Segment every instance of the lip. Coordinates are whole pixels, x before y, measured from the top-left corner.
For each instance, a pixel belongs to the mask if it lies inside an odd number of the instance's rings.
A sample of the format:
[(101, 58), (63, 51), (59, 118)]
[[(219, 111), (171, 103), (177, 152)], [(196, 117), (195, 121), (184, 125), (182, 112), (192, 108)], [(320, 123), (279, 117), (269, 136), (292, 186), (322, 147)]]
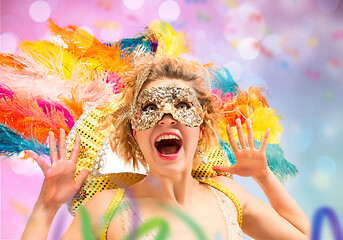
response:
[[(180, 148), (175, 154), (168, 156), (162, 155), (157, 149), (156, 147), (155, 149), (157, 153), (161, 159), (167, 161), (171, 161), (176, 159), (180, 156), (182, 147), (182, 144)], [(182, 138), (177, 134), (173, 132), (166, 132), (159, 134), (155, 139), (154, 144), (158, 138), (163, 135), (174, 135), (181, 139), (182, 142)]]

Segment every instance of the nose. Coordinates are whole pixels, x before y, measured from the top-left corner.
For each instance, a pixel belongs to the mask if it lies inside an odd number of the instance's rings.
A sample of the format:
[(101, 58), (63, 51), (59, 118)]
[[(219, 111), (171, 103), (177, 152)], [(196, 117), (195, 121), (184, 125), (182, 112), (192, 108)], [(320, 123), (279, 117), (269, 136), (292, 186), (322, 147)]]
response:
[(174, 119), (171, 114), (167, 114), (163, 115), (163, 116), (161, 120), (159, 120), (158, 125), (161, 126), (166, 126), (175, 125), (177, 124), (177, 120)]

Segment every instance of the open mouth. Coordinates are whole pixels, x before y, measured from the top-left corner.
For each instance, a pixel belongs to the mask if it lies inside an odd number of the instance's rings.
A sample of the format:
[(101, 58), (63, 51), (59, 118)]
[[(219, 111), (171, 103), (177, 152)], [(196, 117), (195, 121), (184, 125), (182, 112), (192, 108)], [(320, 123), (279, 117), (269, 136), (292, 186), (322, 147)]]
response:
[(157, 138), (155, 142), (155, 147), (159, 153), (163, 156), (171, 156), (179, 152), (180, 149), (182, 145), (182, 141), (177, 135), (171, 134), (165, 134), (167, 135), (162, 135)]

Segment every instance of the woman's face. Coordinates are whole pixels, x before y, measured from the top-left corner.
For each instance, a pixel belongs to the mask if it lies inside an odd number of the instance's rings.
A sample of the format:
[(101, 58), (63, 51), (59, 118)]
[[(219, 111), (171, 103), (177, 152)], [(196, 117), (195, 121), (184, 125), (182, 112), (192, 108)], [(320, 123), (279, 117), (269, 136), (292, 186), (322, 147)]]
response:
[[(181, 98), (182, 93), (182, 89), (187, 90), (190, 88), (185, 81), (177, 79), (162, 78), (146, 84), (142, 90), (149, 89), (154, 89), (153, 93), (161, 93), (162, 88), (162, 93), (171, 94), (175, 89), (181, 92), (180, 96), (176, 96), (176, 100), (170, 103), (166, 100), (166, 104), (163, 105), (163, 111), (165, 113), (157, 123), (145, 130), (133, 130), (133, 134), (150, 168), (151, 173), (156, 171), (163, 175), (172, 175), (186, 171), (190, 171), (192, 167), (194, 155), (197, 148), (198, 142), (202, 136), (202, 129), (200, 126), (192, 127), (187, 126), (182, 123), (188, 123), (189, 118), (195, 116), (194, 111), (190, 112), (192, 106), (199, 103), (192, 102), (188, 102)], [(143, 104), (143, 110), (151, 113), (161, 110), (161, 103), (147, 100)], [(183, 110), (188, 111), (188, 119), (182, 115)], [(173, 116), (180, 116), (179, 121), (175, 120)], [(190, 94), (186, 90), (185, 95)]]

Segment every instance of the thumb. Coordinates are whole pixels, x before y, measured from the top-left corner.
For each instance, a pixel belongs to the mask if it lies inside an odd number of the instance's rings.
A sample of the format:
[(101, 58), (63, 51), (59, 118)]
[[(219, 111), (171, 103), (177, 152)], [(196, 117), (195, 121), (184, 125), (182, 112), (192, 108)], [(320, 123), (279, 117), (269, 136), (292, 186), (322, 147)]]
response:
[(80, 187), (86, 179), (88, 175), (89, 171), (88, 169), (84, 169), (80, 171), (78, 176), (76, 180), (76, 185), (79, 189)]
[(236, 165), (230, 167), (226, 166), (222, 166), (216, 165), (218, 166), (214, 166), (213, 169), (214, 171), (221, 172), (226, 172), (232, 174), (236, 174), (236, 167), (237, 169)]

